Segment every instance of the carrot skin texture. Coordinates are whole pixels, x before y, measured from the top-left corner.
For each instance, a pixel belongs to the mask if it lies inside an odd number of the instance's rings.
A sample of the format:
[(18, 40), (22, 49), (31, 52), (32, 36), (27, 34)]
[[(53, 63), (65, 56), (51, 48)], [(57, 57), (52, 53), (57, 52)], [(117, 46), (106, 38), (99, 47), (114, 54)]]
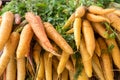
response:
[(99, 38), (97, 39), (99, 44), (100, 44), (100, 47), (102, 51), (101, 58), (101, 60), (103, 64), (103, 71), (105, 78), (105, 80), (114, 80), (114, 73), (113, 72), (112, 63), (110, 59), (110, 56), (107, 50), (107, 46), (103, 38)]
[(16, 56), (12, 55), (10, 60), (7, 66), (6, 71), (6, 80), (16, 80), (17, 76), (16, 75), (17, 70), (17, 66), (16, 62), (15, 57)]
[(112, 46), (114, 46), (112, 50), (111, 49), (111, 53), (113, 60), (114, 64), (120, 69), (120, 52), (119, 48), (115, 39), (107, 39), (105, 40), (108, 46), (114, 45)]
[(101, 7), (96, 6), (92, 5), (88, 7), (88, 11), (91, 13), (101, 15), (107, 14), (115, 11), (115, 9), (113, 8), (104, 9)]
[(17, 80), (25, 80), (26, 73), (25, 62), (25, 57), (22, 58), (18, 59), (17, 60)]
[(88, 77), (92, 77), (92, 58), (88, 52), (86, 47), (84, 39), (82, 38), (80, 47), (80, 51), (81, 55), (84, 68), (86, 73)]
[(82, 19), (80, 18), (75, 18), (73, 25), (74, 37), (77, 49), (78, 50), (80, 46), (81, 34), (81, 27)]
[(57, 70), (58, 76), (64, 71), (65, 67), (70, 55), (67, 53), (66, 54), (63, 50), (60, 60), (60, 61), (58, 65)]
[(40, 17), (39, 16), (35, 16), (32, 12), (27, 12), (25, 15), (26, 20), (28, 21), (31, 26), (33, 30), (33, 31), (38, 39), (39, 44), (47, 51), (53, 53), (55, 56), (56, 53), (53, 48), (53, 47), (48, 38), (45, 31), (44, 26)]
[(29, 52), (30, 44), (31, 41), (33, 36), (33, 32), (31, 27), (28, 23), (27, 25), (25, 25), (21, 33), (20, 38), (20, 39), (16, 53), (17, 54), (17, 58), (21, 58), (25, 57), (28, 53)]
[(116, 15), (113, 13), (109, 13), (111, 14), (107, 14), (108, 19), (110, 19), (111, 25), (112, 27), (119, 31), (120, 31), (120, 25), (119, 21), (120, 23), (120, 18)]
[(104, 38), (108, 39), (106, 38), (108, 38), (108, 34), (104, 34), (106, 33), (106, 29), (105, 29), (104, 25), (103, 25), (100, 23), (94, 22), (92, 24), (94, 30), (95, 28), (95, 30), (98, 34)]
[(3, 72), (7, 66), (7, 64), (8, 64), (11, 57), (15, 52), (16, 49), (18, 44), (19, 38), (19, 33), (15, 32), (13, 32), (10, 36), (10, 37), (5, 45), (4, 50), (3, 48), (3, 53), (0, 58), (0, 74), (1, 76)]
[(83, 25), (82, 30), (85, 41), (86, 46), (87, 50), (91, 57), (94, 53), (95, 47), (95, 39), (94, 32), (90, 23), (88, 20), (84, 20), (83, 23)]
[(2, 20), (0, 28), (0, 52), (2, 50), (5, 44), (9, 38), (10, 34), (11, 34), (12, 28), (14, 17), (13, 13), (8, 11), (9, 12), (5, 12), (2, 17)]
[(98, 15), (93, 14), (91, 13), (87, 13), (87, 15), (86, 16), (89, 21), (96, 22), (106, 22), (110, 23), (110, 20), (108, 18)]
[[(49, 22), (44, 22), (44, 26), (47, 34), (49, 38), (53, 40), (61, 49), (67, 53), (72, 54), (73, 54), (73, 49), (71, 47), (66, 41), (55, 29), (52, 24), (48, 23)], [(53, 34), (54, 34), (54, 35), (53, 36)], [(59, 37), (59, 38), (58, 39), (58, 37)]]
[(84, 16), (86, 11), (85, 6), (80, 6), (76, 9), (75, 14), (75, 18), (80, 18)]

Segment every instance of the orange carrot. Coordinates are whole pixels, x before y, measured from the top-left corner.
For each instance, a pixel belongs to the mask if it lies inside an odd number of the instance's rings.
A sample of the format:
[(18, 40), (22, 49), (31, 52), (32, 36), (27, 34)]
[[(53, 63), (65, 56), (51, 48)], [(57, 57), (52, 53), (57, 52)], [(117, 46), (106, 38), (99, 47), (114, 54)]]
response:
[(53, 54), (58, 56), (54, 50), (53, 51), (53, 47), (50, 42), (49, 39), (48, 39), (44, 29), (44, 26), (40, 17), (39, 16), (35, 16), (32, 12), (27, 12), (25, 15), (26, 20), (28, 21), (31, 26), (33, 30), (33, 31), (38, 39), (39, 44), (47, 51), (53, 53)]
[(95, 53), (100, 57), (101, 54), (100, 45), (99, 45), (97, 40), (95, 40)]
[(10, 34), (10, 37), (5, 45), (5, 46), (3, 50), (3, 52), (0, 58), (0, 75), (2, 75), (2, 74), (7, 66), (7, 65), (9, 62), (12, 55), (14, 54), (18, 44), (19, 38), (19, 33), (15, 32), (12, 32), (11, 36)]
[[(64, 52), (65, 50), (65, 53), (73, 54), (73, 49), (71, 47), (66, 41), (55, 29), (52, 24), (48, 23), (49, 22), (44, 22), (44, 26), (47, 34), (49, 38), (53, 40)], [(53, 36), (53, 34), (54, 34), (54, 35)]]
[(66, 31), (66, 34), (70, 34), (74, 33), (74, 31), (72, 27), (70, 30)]
[(10, 35), (12, 30), (12, 28), (14, 17), (13, 13), (9, 11), (10, 12), (5, 12), (2, 17), (2, 20), (0, 28), (0, 52), (2, 50)]
[(33, 32), (31, 27), (28, 23), (27, 25), (25, 25), (21, 33), (20, 38), (20, 39), (16, 53), (17, 54), (17, 58), (21, 58), (26, 56), (27, 55), (28, 55), (29, 50), (30, 46), (30, 42), (31, 42), (33, 36)]

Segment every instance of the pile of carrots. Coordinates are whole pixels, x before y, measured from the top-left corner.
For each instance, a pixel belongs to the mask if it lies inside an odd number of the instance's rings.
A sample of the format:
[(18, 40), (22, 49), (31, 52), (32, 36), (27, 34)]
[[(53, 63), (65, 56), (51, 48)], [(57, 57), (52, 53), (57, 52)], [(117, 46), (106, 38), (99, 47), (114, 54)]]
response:
[[(9, 11), (4, 13), (0, 18), (0, 73), (0, 79), (3, 80), (24, 80), (28, 79), (35, 80), (75, 80), (74, 75), (77, 71), (76, 66), (76, 59), (72, 55), (76, 54), (77, 51), (81, 56), (79, 60), (79, 62), (83, 64), (83, 68), (82, 68), (80, 73), (77, 78), (77, 80), (89, 80), (93, 75), (93, 74), (97, 76), (98, 79), (103, 80), (114, 80), (114, 74), (113, 65), (114, 63), (117, 68), (119, 72), (120, 66), (120, 49), (118, 43), (117, 41), (116, 43), (116, 38), (111, 38), (108, 36), (114, 32), (114, 30), (120, 32), (120, 11), (114, 8), (110, 8), (104, 9), (100, 7), (94, 6), (84, 7), (86, 6), (79, 6), (66, 22), (62, 29), (67, 30), (65, 34), (74, 34), (74, 38), (76, 46), (76, 53), (74, 50), (62, 36), (61, 34), (57, 32), (57, 31), (51, 23), (42, 21), (41, 17), (37, 15), (36, 15), (32, 12), (26, 12), (24, 21), (20, 22), (20, 20), (19, 15), (16, 15)], [(16, 28), (14, 24), (15, 23), (19, 24)], [(107, 29), (106, 26), (109, 26), (110, 29)], [(119, 34), (115, 36), (119, 37)], [(18, 17), (17, 20), (14, 18)], [(110, 46), (110, 50), (108, 49)]]

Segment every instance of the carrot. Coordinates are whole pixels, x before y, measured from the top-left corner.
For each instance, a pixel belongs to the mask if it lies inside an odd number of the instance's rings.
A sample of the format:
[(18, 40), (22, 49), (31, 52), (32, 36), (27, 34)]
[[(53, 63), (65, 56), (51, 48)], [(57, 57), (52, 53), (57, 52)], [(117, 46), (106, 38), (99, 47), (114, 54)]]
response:
[(39, 64), (37, 75), (36, 80), (40, 80), (44, 79), (45, 75), (44, 73), (45, 73), (44, 59), (42, 53), (40, 56), (40, 66)]
[(32, 12), (27, 12), (25, 15), (25, 19), (28, 21), (31, 26), (33, 31), (38, 39), (38, 42), (41, 46), (43, 48), (47, 51), (53, 53), (53, 54), (58, 56), (54, 50), (53, 51), (53, 47), (50, 42), (49, 39), (48, 39), (44, 29), (44, 26), (40, 17), (39, 16), (35, 16)]
[(45, 76), (46, 80), (52, 80), (52, 59), (53, 58), (49, 57), (49, 52), (45, 52), (44, 55), (44, 60), (45, 72)]
[(72, 61), (68, 60), (66, 64), (66, 68), (69, 72), (70, 71), (74, 72), (74, 64), (73, 66)]
[(82, 21), (81, 18), (75, 18), (73, 25), (74, 36), (75, 44), (76, 42), (77, 51), (79, 49), (81, 37), (81, 25)]
[(120, 25), (119, 21), (120, 23), (120, 18), (116, 15), (113, 13), (109, 13), (111, 14), (107, 14), (108, 19), (110, 19), (111, 25), (112, 27), (119, 31), (120, 31)]
[(119, 10), (114, 10), (116, 11), (112, 12), (118, 16), (120, 16), (120, 10), (118, 9)]
[(69, 72), (69, 80), (74, 80), (74, 72), (70, 71)]
[(21, 33), (20, 38), (20, 39), (16, 53), (17, 54), (17, 58), (22, 58), (26, 56), (27, 55), (28, 55), (29, 50), (30, 46), (30, 42), (31, 42), (33, 36), (33, 32), (30, 25), (28, 24), (26, 25), (25, 25)]
[(94, 62), (94, 59), (92, 62), (93, 69), (96, 74), (100, 80), (105, 80), (102, 70), (103, 69), (100, 69), (98, 65)]
[(97, 40), (95, 40), (95, 52), (100, 58), (101, 52), (100, 47)]
[(113, 48), (111, 50), (111, 54), (115, 65), (120, 69), (120, 52), (119, 48), (115, 39), (107, 39), (105, 40), (108, 46), (109, 47), (113, 46)]
[[(49, 22), (44, 22), (44, 26), (47, 34), (49, 38), (55, 42), (64, 52), (65, 50), (65, 53), (72, 54), (73, 54), (73, 49), (71, 47), (66, 41), (55, 29), (52, 25), (53, 24), (47, 23)], [(54, 35), (53, 36), (53, 34), (54, 34)]]
[(2, 50), (5, 44), (9, 38), (12, 30), (13, 20), (14, 20), (14, 16), (12, 12), (8, 11), (9, 12), (5, 12), (2, 16), (2, 20), (0, 28), (0, 52)]
[(93, 5), (92, 5), (88, 7), (88, 10), (90, 13), (102, 15), (110, 13), (116, 10), (113, 8), (108, 8), (104, 9), (101, 7)]
[(3, 52), (0, 58), (0, 75), (2, 75), (2, 74), (7, 66), (7, 65), (9, 62), (12, 55), (14, 54), (18, 44), (19, 38), (19, 33), (15, 32), (11, 32), (13, 33), (10, 35), (10, 37), (6, 43), (4, 47)]
[(63, 50), (60, 60), (60, 61), (58, 65), (57, 70), (58, 76), (62, 73), (65, 68), (65, 66), (68, 60), (70, 55), (67, 53), (66, 54)]
[(67, 71), (66, 67), (62, 73), (61, 79), (62, 78), (61, 80), (68, 80), (68, 69)]
[(82, 37), (80, 48), (80, 52), (82, 59), (83, 65), (85, 70), (85, 74), (86, 73), (88, 77), (92, 77), (92, 59), (90, 55), (87, 50), (84, 39)]
[(26, 74), (25, 61), (25, 57), (17, 59), (17, 80), (25, 80)]
[(92, 22), (93, 27), (99, 35), (103, 37), (104, 38), (108, 38), (108, 35), (110, 34), (105, 34), (106, 32), (105, 26), (100, 23), (98, 23), (94, 22), (93, 24)]
[(88, 20), (84, 20), (83, 23), (82, 32), (85, 39), (85, 42), (87, 50), (91, 57), (93, 55), (95, 48), (95, 41), (94, 32), (90, 23)]
[(53, 72), (52, 70), (53, 74), (52, 73), (53, 76), (53, 80), (58, 80), (58, 75), (56, 70), (53, 66)]
[(32, 77), (35, 75), (34, 71), (32, 67), (34, 67), (29, 63), (31, 62), (27, 62), (26, 65), (26, 69), (27, 67), (26, 71), (28, 71)]
[(99, 45), (100, 43), (101, 52), (102, 50), (101, 59), (103, 67), (103, 71), (105, 72), (103, 72), (105, 77), (105, 80), (114, 80), (114, 76), (113, 72), (112, 63), (110, 59), (110, 56), (107, 50), (107, 46), (104, 40), (104, 39), (99, 37), (98, 40), (97, 38)]
[(36, 42), (33, 48), (33, 58), (36, 64), (37, 67), (37, 69), (40, 64), (40, 56), (41, 48), (39, 44), (39, 43)]
[(72, 27), (70, 30), (66, 31), (66, 34), (70, 34), (74, 33), (74, 31)]
[(65, 23), (63, 27), (61, 28), (63, 29), (67, 29), (73, 22), (75, 18), (75, 13), (73, 13)]
[(100, 15), (96, 15), (91, 13), (87, 13), (86, 17), (89, 21), (96, 22), (106, 22), (110, 23), (110, 20), (107, 18)]
[(57, 71), (58, 63), (59, 65), (59, 60), (55, 57), (53, 57), (52, 60), (52, 64), (55, 70)]
[(75, 16), (76, 18), (80, 18), (84, 16), (86, 11), (85, 6), (79, 6), (75, 11)]
[(85, 72), (84, 67), (79, 75), (77, 80), (89, 80)]
[(92, 58), (92, 62), (93, 62), (100, 68), (98, 69), (102, 69), (99, 58), (95, 53)]
[(6, 80), (16, 80), (17, 76), (16, 77), (17, 67), (15, 57), (15, 55), (12, 55), (6, 69)]

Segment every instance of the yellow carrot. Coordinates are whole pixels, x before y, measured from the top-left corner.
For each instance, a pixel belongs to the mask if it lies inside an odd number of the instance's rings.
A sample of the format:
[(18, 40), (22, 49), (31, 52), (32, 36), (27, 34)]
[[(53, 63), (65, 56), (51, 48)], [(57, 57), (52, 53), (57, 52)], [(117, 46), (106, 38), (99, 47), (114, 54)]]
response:
[(82, 29), (83, 35), (85, 39), (85, 42), (87, 50), (91, 57), (93, 55), (95, 48), (95, 41), (94, 32), (90, 23), (88, 20), (84, 20), (83, 22), (83, 26)]
[(31, 27), (28, 23), (27, 25), (25, 25), (22, 31), (20, 36), (20, 40), (18, 45), (16, 53), (17, 57), (18, 58), (22, 58), (26, 56), (27, 55), (28, 55), (29, 50), (30, 46), (30, 42), (31, 42), (33, 36), (33, 32)]
[(6, 71), (6, 80), (16, 80), (17, 76), (16, 74), (17, 70), (17, 66), (16, 62), (15, 57), (13, 54), (7, 66)]
[(15, 32), (12, 32), (12, 33), (9, 38), (6, 44), (5, 45), (4, 50), (3, 48), (3, 52), (0, 58), (0, 75), (2, 75), (2, 74), (7, 66), (7, 65), (9, 62), (12, 55), (14, 54), (18, 44), (19, 40), (19, 33)]
[(79, 75), (77, 80), (89, 80), (85, 72), (84, 67)]
[(5, 44), (9, 38), (11, 33), (13, 24), (14, 16), (12, 12), (9, 11), (5, 12), (2, 16), (2, 20), (0, 28), (0, 52), (2, 50)]
[(108, 8), (104, 9), (101, 7), (93, 5), (92, 5), (88, 7), (88, 10), (90, 13), (102, 15), (113, 12), (116, 10), (113, 8)]
[(100, 23), (98, 23), (94, 22), (93, 24), (92, 22), (93, 27), (99, 35), (103, 37), (104, 38), (108, 38), (108, 35), (110, 34), (105, 34), (106, 32), (105, 26)]
[(66, 34), (70, 34), (74, 33), (74, 31), (72, 27), (71, 29), (66, 32)]
[(120, 16), (120, 10), (114, 10), (116, 11), (112, 12), (118, 16)]
[(39, 64), (37, 75), (36, 80), (43, 80), (45, 76), (45, 71), (44, 60), (43, 55), (40, 55), (40, 66)]
[(66, 54), (63, 50), (60, 60), (60, 62), (59, 62), (57, 70), (58, 76), (62, 73), (65, 68), (65, 67), (70, 55), (67, 53)]
[(44, 55), (44, 60), (45, 72), (45, 76), (46, 80), (52, 80), (52, 59), (53, 58), (49, 57), (49, 52), (45, 52)]
[(100, 47), (97, 40), (95, 40), (95, 52), (100, 58), (101, 52)]
[(35, 62), (37, 67), (40, 65), (40, 56), (41, 48), (39, 44), (37, 43), (36, 42), (33, 48), (33, 58)]
[(79, 49), (81, 37), (81, 26), (82, 22), (81, 18), (75, 18), (73, 25), (74, 37), (75, 42), (77, 47), (77, 51)]
[(84, 39), (82, 39), (81, 42), (80, 49), (80, 53), (82, 58), (83, 66), (84, 64), (85, 73), (86, 73), (88, 77), (92, 77), (92, 59), (90, 55), (87, 50)]
[(56, 70), (53, 66), (53, 72), (52, 70), (53, 74), (52, 73), (53, 76), (53, 80), (57, 80), (58, 79), (58, 75)]
[(62, 78), (61, 80), (68, 80), (68, 74), (69, 76), (68, 72), (69, 73), (67, 69), (66, 70), (66, 67), (62, 73), (61, 79)]
[(96, 22), (106, 22), (110, 23), (110, 20), (107, 18), (100, 15), (96, 15), (91, 13), (87, 13), (87, 15), (86, 16), (89, 21)]
[(111, 25), (112, 27), (119, 31), (120, 31), (120, 25), (119, 21), (120, 23), (120, 18), (116, 15), (113, 13), (109, 13), (111, 14), (107, 14), (108, 19), (110, 19)]
[[(47, 34), (49, 38), (55, 42), (62, 50), (69, 54), (73, 54), (73, 49), (71, 47), (66, 41), (55, 29), (52, 24), (48, 23), (49, 22), (44, 22), (44, 26)], [(53, 36), (53, 34), (54, 34), (54, 35)]]
[(104, 75), (102, 71), (102, 69), (100, 69), (98, 65), (94, 62), (94, 59), (92, 62), (93, 69), (96, 74), (100, 80), (105, 80)]
[(76, 18), (80, 18), (84, 16), (85, 14), (85, 10), (86, 12), (85, 6), (79, 6), (75, 11), (75, 16)]
[(99, 44), (100, 44), (101, 51), (102, 51), (101, 55), (101, 59), (103, 67), (104, 68), (102, 68), (104, 72), (105, 80), (114, 80), (114, 76), (113, 72), (112, 63), (110, 57), (110, 56), (107, 50), (107, 46), (103, 38), (99, 38), (97, 39)]
[(75, 18), (75, 13), (73, 13), (65, 23), (65, 25), (61, 28), (63, 29), (67, 29), (73, 22)]
[(108, 47), (114, 47), (111, 49), (111, 53), (113, 60), (114, 64), (120, 69), (120, 52), (119, 48), (115, 39), (106, 39), (106, 44), (107, 42)]
[(25, 61), (25, 57), (17, 59), (17, 80), (25, 80), (26, 74)]

